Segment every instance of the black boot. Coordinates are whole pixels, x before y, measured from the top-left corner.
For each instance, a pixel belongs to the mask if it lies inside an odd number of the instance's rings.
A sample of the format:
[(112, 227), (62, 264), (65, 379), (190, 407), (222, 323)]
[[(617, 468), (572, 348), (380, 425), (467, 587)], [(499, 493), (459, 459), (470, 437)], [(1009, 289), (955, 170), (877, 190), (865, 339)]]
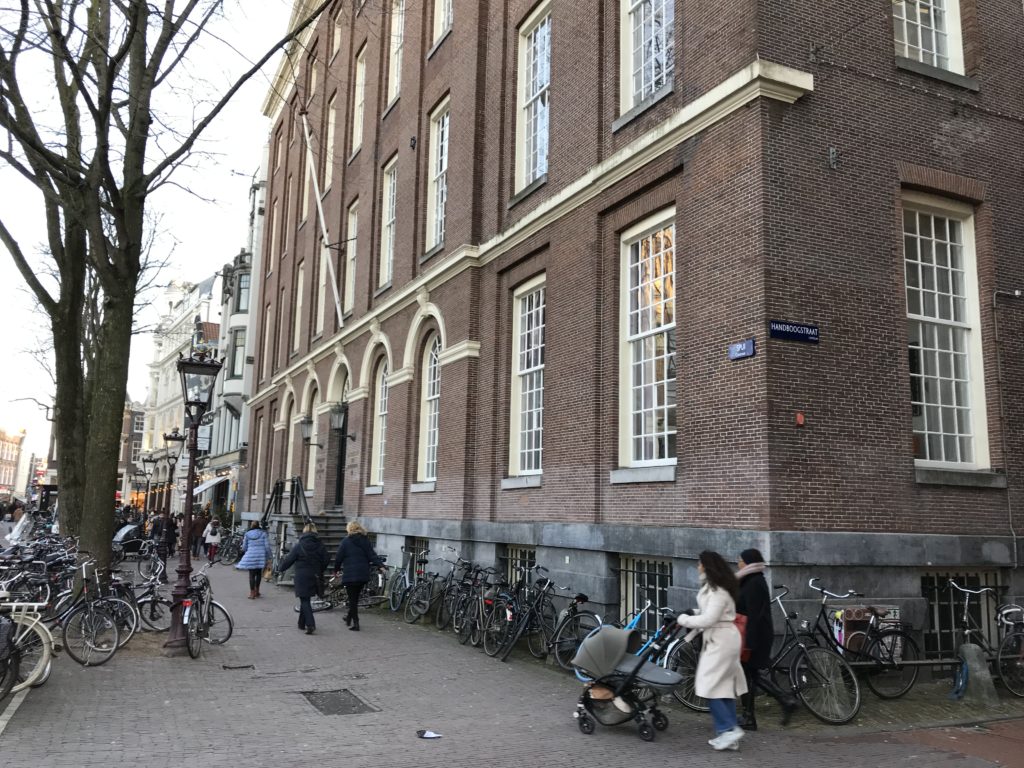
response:
[(354, 619), (349, 627), (350, 632), (351, 631), (359, 631), (360, 629), (358, 619)]
[(350, 626), (352, 622), (352, 619), (350, 615), (345, 615), (344, 620), (347, 626)]
[(746, 731), (757, 731), (757, 724), (754, 709), (754, 695), (750, 692), (741, 696), (741, 701), (742, 711), (738, 718), (738, 725)]

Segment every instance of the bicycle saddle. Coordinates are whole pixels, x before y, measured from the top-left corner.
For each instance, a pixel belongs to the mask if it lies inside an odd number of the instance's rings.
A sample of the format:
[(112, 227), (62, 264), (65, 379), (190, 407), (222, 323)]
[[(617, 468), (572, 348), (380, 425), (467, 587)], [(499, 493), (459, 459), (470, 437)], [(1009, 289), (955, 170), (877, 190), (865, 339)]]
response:
[(878, 618), (883, 618), (889, 615), (892, 611), (884, 609), (879, 609), (875, 607), (871, 606), (866, 606), (865, 609), (872, 615)]

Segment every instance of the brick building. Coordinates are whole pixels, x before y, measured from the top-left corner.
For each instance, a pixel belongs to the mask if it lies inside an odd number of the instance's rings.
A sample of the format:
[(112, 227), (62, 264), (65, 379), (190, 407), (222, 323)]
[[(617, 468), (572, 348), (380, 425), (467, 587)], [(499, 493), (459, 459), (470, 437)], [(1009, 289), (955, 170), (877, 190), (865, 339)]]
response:
[[(1010, 584), (1020, 557), (1024, 382), (1023, 217), (1024, 96), (1016, 70), (1022, 6), (1009, 0), (905, 0), (879, 5), (798, 2), (784, 8), (757, 2), (460, 0), (344, 0), (307, 31), (280, 69), (264, 109), (273, 120), (251, 410), (252, 506), (262, 503), (276, 478), (303, 475), (313, 509), (361, 518), (391, 554), (417, 538), (450, 541), (475, 558), (533, 557), (603, 604), (633, 602), (632, 578), (659, 586), (659, 600), (680, 603), (696, 583), (695, 556), (709, 546), (733, 558), (745, 546), (759, 546), (799, 598), (809, 575), (893, 601), (918, 622), (930, 605), (921, 588), (950, 571)], [(322, 193), (326, 249), (315, 202)], [(314, 4), (296, 2), (294, 19)]]

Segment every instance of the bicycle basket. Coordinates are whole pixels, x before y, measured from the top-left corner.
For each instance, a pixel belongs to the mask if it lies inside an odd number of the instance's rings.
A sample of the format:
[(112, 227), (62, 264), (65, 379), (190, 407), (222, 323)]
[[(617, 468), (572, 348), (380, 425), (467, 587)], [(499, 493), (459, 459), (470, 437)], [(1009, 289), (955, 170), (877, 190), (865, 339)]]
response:
[(15, 648), (14, 635), (15, 637), (15, 623), (7, 617), (0, 616), (0, 661), (6, 661), (11, 655)]

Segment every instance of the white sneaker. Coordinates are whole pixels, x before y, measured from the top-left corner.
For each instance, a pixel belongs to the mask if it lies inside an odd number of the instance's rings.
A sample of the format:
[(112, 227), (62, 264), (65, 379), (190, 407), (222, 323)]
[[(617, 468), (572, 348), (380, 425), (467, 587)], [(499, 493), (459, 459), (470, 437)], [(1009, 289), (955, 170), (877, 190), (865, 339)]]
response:
[(738, 726), (719, 735), (717, 744), (712, 746), (717, 750), (738, 750), (739, 746), (739, 742), (745, 735), (743, 729)]
[(723, 732), (723, 733), (707, 742), (717, 751), (729, 750), (736, 751), (740, 748), (739, 747), (737, 740), (730, 744), (727, 744), (723, 739), (727, 732)]

